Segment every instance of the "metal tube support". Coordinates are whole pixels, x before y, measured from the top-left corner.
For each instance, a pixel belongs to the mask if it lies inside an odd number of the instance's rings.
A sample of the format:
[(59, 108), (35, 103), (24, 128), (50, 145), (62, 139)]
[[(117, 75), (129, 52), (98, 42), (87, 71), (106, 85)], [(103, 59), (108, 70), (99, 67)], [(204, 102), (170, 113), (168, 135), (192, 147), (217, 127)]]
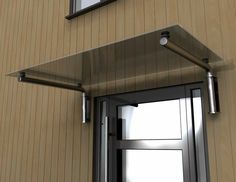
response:
[(161, 37), (160, 41), (160, 45), (161, 45), (169, 49), (179, 55), (190, 61), (195, 64), (199, 66), (207, 71), (211, 71), (211, 69), (210, 65), (195, 57), (187, 51), (186, 50), (171, 42), (168, 38), (169, 37), (163, 36), (165, 37)]
[(60, 88), (66, 89), (73, 90), (77, 91), (82, 92), (82, 123), (87, 123), (90, 119), (90, 100), (88, 96), (87, 97), (85, 90), (80, 86), (82, 85), (72, 85), (61, 83), (45, 80), (44, 80), (33, 78), (26, 77), (25, 73), (22, 72), (18, 77), (18, 81), (20, 82), (24, 82), (29, 83), (42, 85), (46, 86), (50, 86)]
[(87, 96), (85, 92), (82, 92), (82, 122), (83, 124), (87, 123), (90, 119), (90, 100), (88, 96)]
[(46, 80), (44, 80), (33, 78), (26, 77), (25, 73), (20, 73), (20, 75), (18, 77), (18, 81), (21, 82), (36, 84), (41, 85), (54, 87), (66, 89), (78, 91), (82, 92), (86, 92), (85, 91), (82, 87), (79, 86), (66, 84), (62, 83), (54, 82)]
[(204, 69), (207, 73), (207, 88), (208, 92), (209, 108), (209, 113), (211, 114), (215, 114), (219, 112), (220, 110), (219, 103), (218, 88), (217, 79), (218, 78), (214, 77), (212, 69), (210, 65), (206, 62), (197, 58), (190, 53), (186, 50), (175, 44), (169, 40), (170, 34), (169, 36), (169, 32), (164, 32), (161, 34), (160, 45), (161, 45), (167, 48), (172, 51), (188, 60), (194, 64), (195, 64)]
[(84, 92), (82, 92), (82, 122), (83, 124), (86, 123), (86, 93)]
[(207, 72), (207, 86), (208, 92), (209, 108), (209, 113), (214, 115), (215, 114), (219, 112), (220, 111), (219, 104), (218, 87), (217, 83), (217, 79), (211, 72)]

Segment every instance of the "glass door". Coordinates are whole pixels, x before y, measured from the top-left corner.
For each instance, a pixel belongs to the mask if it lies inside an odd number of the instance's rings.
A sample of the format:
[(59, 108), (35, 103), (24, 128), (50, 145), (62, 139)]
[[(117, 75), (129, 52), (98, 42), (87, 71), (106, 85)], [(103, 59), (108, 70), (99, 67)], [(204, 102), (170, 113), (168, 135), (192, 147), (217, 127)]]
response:
[[(198, 106), (201, 106), (201, 94), (192, 94), (193, 90), (188, 89), (184, 86), (178, 86), (176, 87), (114, 95), (100, 98), (99, 105), (98, 115), (100, 119), (96, 133), (96, 140), (98, 143), (94, 146), (97, 150), (97, 157), (101, 160), (96, 160), (95, 166), (95, 181), (104, 182), (141, 182), (145, 181), (152, 182), (199, 182), (199, 177), (197, 170), (198, 166), (196, 150), (195, 135), (195, 124), (192, 118), (194, 112), (193, 105), (197, 108), (198, 114), (197, 118), (202, 118), (202, 112)], [(207, 181), (206, 174), (205, 173), (205, 180), (200, 181)], [(196, 97), (200, 99), (196, 103)], [(197, 92), (200, 93), (200, 88)]]
[[(120, 169), (120, 174), (123, 182), (141, 182), (145, 181), (154, 182), (160, 181), (171, 182), (184, 182), (184, 160), (188, 163), (188, 158), (184, 159), (183, 154), (188, 155), (187, 149), (185, 149), (187, 142), (186, 134), (187, 130), (186, 125), (186, 114), (185, 112), (186, 108), (184, 100), (180, 98), (172, 100), (140, 103), (135, 106), (123, 105), (125, 106), (117, 106), (118, 111), (117, 124), (120, 129), (118, 132), (121, 136), (116, 142), (116, 150), (121, 150), (121, 157), (118, 162), (121, 162)], [(190, 178), (186, 174), (185, 178)]]

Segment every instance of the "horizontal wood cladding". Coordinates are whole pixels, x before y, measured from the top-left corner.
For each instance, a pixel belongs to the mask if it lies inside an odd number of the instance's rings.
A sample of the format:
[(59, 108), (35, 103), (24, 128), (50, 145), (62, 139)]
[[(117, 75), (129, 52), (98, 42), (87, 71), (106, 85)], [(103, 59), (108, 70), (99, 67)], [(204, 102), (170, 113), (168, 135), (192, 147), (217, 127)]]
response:
[[(230, 0), (120, 0), (95, 10), (69, 21), (64, 18), (69, 12), (69, 0), (42, 0), (38, 1), (28, 0), (0, 0), (0, 102), (0, 182), (65, 182), (69, 181), (92, 182), (93, 122), (82, 126), (80, 119), (80, 93), (52, 88), (17, 83), (16, 80), (5, 76), (10, 71), (45, 62), (60, 57), (126, 38), (159, 28), (178, 23), (224, 58), (225, 62), (234, 65), (236, 61), (236, 22), (236, 1)], [(223, 67), (218, 74), (219, 78), (221, 113), (215, 117), (207, 116), (208, 142), (211, 178), (211, 182), (236, 182), (236, 111), (236, 74), (235, 67)], [(155, 59), (148, 65), (143, 61), (144, 68), (130, 70), (114, 71), (105, 77), (113, 77), (115, 81), (93, 86), (93, 96), (97, 95), (156, 87), (190, 82), (202, 79), (203, 74), (199, 68), (195, 67), (186, 70), (181, 67), (181, 60), (177, 63), (171, 62), (171, 57), (162, 57), (166, 60), (165, 65), (158, 64)], [(147, 74), (151, 68), (159, 69), (163, 66), (168, 66), (170, 70), (173, 64), (179, 64), (179, 69), (173, 71), (168, 71), (155, 75)], [(131, 78), (126, 80), (121, 78), (128, 75), (130, 71), (144, 76)], [(108, 70), (110, 64), (115, 64), (114, 60), (105, 60)], [(91, 78), (96, 82), (99, 78)]]

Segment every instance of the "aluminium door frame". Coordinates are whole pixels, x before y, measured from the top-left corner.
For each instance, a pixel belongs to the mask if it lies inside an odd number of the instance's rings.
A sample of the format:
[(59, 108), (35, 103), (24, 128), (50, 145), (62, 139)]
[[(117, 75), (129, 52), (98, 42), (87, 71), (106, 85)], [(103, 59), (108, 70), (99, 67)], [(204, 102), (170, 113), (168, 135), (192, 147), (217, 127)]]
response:
[[(101, 111), (102, 103), (108, 102), (110, 97), (120, 95), (140, 93), (144, 93), (143, 101), (148, 102), (145, 97), (145, 93), (151, 93), (157, 91), (161, 92), (162, 97), (169, 94), (168, 91), (178, 88), (184, 88), (185, 92), (184, 93), (184, 97), (186, 97), (186, 108), (191, 106), (191, 110), (187, 109), (187, 122), (189, 126), (188, 121), (193, 122), (193, 110), (192, 91), (200, 88), (201, 96), (201, 104), (202, 114), (200, 123), (197, 123), (201, 129), (200, 134), (195, 131), (195, 127), (196, 123), (191, 123), (194, 124), (189, 128), (192, 128), (194, 136), (192, 136), (192, 140), (195, 143), (188, 148), (188, 151), (195, 154), (194, 158), (191, 157), (189, 163), (194, 164), (196, 168), (194, 171), (190, 169), (191, 175), (189, 176), (196, 176), (196, 180), (192, 179), (191, 181), (202, 182), (209, 182), (210, 180), (208, 161), (207, 139), (205, 122), (204, 105), (203, 101), (206, 97), (205, 95), (204, 82), (196, 82), (198, 83), (185, 84), (181, 85), (171, 86), (160, 88), (149, 89), (138, 91), (121, 93), (97, 97), (94, 99), (95, 103), (95, 114), (94, 135), (93, 168), (93, 182), (105, 182), (100, 180), (101, 176), (100, 165), (105, 162), (101, 160), (101, 133), (100, 129), (101, 115)], [(204, 152), (203, 154), (196, 150), (196, 146), (202, 147)], [(198, 161), (203, 159), (205, 161)], [(188, 138), (190, 141), (191, 137)], [(198, 174), (193, 174), (196, 172)], [(173, 98), (175, 97), (173, 94)]]

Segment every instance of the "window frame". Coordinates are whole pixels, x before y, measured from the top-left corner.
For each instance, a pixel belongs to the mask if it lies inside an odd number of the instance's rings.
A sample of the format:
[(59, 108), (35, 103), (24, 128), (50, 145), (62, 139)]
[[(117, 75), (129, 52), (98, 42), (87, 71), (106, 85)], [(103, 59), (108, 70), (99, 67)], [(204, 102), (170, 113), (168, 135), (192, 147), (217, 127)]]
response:
[[(193, 147), (188, 149), (188, 153), (194, 153), (194, 157), (193, 161), (188, 162), (194, 164), (195, 169), (190, 171), (190, 176), (196, 176), (195, 182), (210, 182), (209, 164), (208, 155), (208, 151), (207, 138), (204, 109), (204, 101), (206, 97), (204, 93), (206, 92), (204, 82), (199, 82), (201, 83), (197, 83), (185, 85), (171, 87), (145, 90), (143, 93), (152, 94), (151, 90), (160, 90), (161, 94), (159, 95), (164, 95), (172, 93), (174, 99), (175, 95), (171, 90), (176, 88), (178, 93), (178, 88), (184, 87), (185, 92), (184, 95), (186, 99), (186, 108), (189, 107), (192, 109), (188, 109), (186, 113), (187, 117), (187, 123), (192, 123), (192, 133), (194, 134), (192, 137), (194, 143)], [(115, 95), (120, 95), (118, 94), (108, 96), (104, 96), (95, 98), (95, 115), (94, 134), (94, 138), (93, 175), (93, 182), (101, 182), (100, 177), (100, 172), (101, 174), (100, 168), (101, 163), (105, 163), (100, 158), (101, 152), (100, 154), (101, 146), (101, 128), (100, 124), (101, 120), (101, 114), (102, 110), (101, 109), (105, 102), (110, 102), (109, 98)], [(193, 90), (200, 90), (201, 106), (201, 113), (203, 113), (196, 123), (192, 122), (195, 120), (194, 115), (193, 105), (194, 107), (193, 98)], [(195, 129), (196, 125), (200, 125), (200, 131), (196, 132)], [(201, 147), (204, 152), (200, 152), (196, 147)], [(143, 91), (130, 92), (133, 93), (138, 93)], [(111, 143), (111, 141), (108, 142)], [(128, 93), (123, 93), (126, 94)]]
[(74, 5), (76, 3), (73, 3), (77, 0), (70, 0), (69, 16), (68, 14), (65, 18), (69, 20), (70, 20), (74, 18), (87, 13), (95, 9), (99, 8), (115, 1), (117, 0), (102, 0), (99, 2), (83, 9), (81, 10), (76, 11)]

